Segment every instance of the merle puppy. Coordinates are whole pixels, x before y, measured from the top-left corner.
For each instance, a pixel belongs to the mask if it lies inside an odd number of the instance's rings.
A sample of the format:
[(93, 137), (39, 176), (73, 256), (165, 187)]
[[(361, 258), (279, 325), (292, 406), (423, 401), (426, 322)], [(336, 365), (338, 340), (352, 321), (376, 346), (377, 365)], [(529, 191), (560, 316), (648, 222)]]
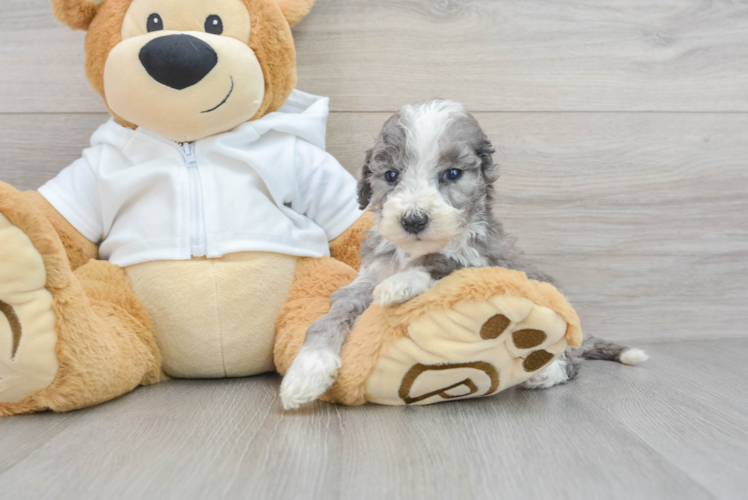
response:
[[(356, 281), (332, 294), (330, 312), (311, 325), (302, 348), (282, 382), (281, 395), (285, 409), (293, 409), (320, 396), (333, 382), (340, 364), (339, 355), (343, 342), (360, 315), (374, 302), (385, 306), (399, 304), (428, 291), (439, 280), (456, 270), (467, 267), (499, 266), (524, 271), (530, 279), (553, 283), (552, 278), (530, 264), (493, 215), (494, 183), (500, 175), (492, 157), (494, 149), (474, 117), (459, 103), (446, 100), (433, 100), (422, 104), (406, 106), (387, 121), (374, 145), (367, 153), (359, 186), (360, 206), (374, 212), (377, 222), (361, 246), (362, 266)], [(648, 358), (643, 351), (588, 337), (582, 349), (570, 349), (544, 370), (522, 384), (522, 388), (546, 388), (569, 381), (577, 375), (582, 358), (615, 360), (625, 364), (638, 364)]]

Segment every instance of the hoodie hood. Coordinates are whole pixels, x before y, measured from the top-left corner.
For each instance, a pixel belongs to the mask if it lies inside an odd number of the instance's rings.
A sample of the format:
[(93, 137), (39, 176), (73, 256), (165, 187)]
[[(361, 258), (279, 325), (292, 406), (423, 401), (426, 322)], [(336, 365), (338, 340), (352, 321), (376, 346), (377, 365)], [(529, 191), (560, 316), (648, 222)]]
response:
[(329, 114), (329, 98), (309, 94), (298, 90), (294, 90), (284, 105), (277, 111), (266, 115), (257, 120), (248, 122), (227, 133), (231, 135), (235, 134), (255, 136), (255, 140), (268, 132), (275, 131), (296, 136), (325, 151), (327, 121)]

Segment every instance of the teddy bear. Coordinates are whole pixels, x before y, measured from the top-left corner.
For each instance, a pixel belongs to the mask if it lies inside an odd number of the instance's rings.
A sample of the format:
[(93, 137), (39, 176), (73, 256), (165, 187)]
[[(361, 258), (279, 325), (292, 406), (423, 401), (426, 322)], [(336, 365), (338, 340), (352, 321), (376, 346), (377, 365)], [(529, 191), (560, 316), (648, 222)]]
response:
[[(112, 118), (95, 132), (83, 156), (38, 190), (22, 193), (0, 182), (0, 415), (81, 409), (121, 396), (140, 386), (175, 378), (243, 377), (270, 371), (285, 373), (302, 345), (307, 328), (329, 310), (330, 295), (356, 278), (361, 240), (375, 221), (357, 205), (355, 179), (324, 149), (329, 100), (296, 90), (295, 51), (291, 28), (307, 15), (315, 0), (51, 0), (55, 16), (71, 28), (86, 30), (86, 74), (91, 85), (102, 97)], [(371, 306), (361, 317), (343, 347), (337, 381), (320, 399), (345, 404), (422, 404), (493, 395), (530, 377), (570, 346), (580, 346), (582, 335), (577, 313), (553, 285), (529, 280), (522, 272), (485, 267), (454, 272), (426, 294), (396, 307)]]

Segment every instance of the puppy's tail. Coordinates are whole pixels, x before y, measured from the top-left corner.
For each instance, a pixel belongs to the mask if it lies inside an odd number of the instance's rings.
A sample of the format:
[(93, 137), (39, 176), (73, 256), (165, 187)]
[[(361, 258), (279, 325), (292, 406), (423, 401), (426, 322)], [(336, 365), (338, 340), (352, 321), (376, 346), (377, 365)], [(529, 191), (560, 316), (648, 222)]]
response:
[(572, 356), (582, 359), (601, 360), (616, 361), (626, 365), (637, 365), (642, 363), (649, 359), (649, 355), (644, 350), (636, 348), (631, 348), (616, 343), (593, 337), (588, 337), (580, 348), (573, 350)]

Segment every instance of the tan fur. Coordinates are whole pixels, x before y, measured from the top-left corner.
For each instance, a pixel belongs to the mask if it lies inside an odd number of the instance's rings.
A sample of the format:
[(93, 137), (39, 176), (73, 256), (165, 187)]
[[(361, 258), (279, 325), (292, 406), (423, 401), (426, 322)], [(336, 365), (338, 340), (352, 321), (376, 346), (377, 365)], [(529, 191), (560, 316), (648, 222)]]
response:
[(82, 30), (86, 30), (96, 15), (98, 8), (97, 4), (88, 0), (52, 0), (52, 6), (53, 12), (56, 18), (73, 29)]
[(582, 332), (578, 316), (566, 299), (556, 288), (549, 284), (527, 279), (526, 274), (520, 271), (495, 267), (493, 268), (473, 268), (461, 270), (447, 277), (431, 292), (406, 303), (394, 310), (392, 319), (399, 325), (406, 325), (430, 311), (441, 310), (452, 307), (456, 302), (464, 300), (480, 301), (494, 295), (504, 295), (524, 297), (539, 305), (549, 308), (557, 312), (568, 325), (566, 336), (569, 347), (580, 347), (582, 340)]
[[(255, 53), (262, 68), (265, 80), (265, 92), (263, 102), (253, 119), (259, 118), (278, 109), (284, 104), (297, 82), (296, 69), (296, 54), (291, 31), (280, 7), (274, 0), (243, 0), (250, 12), (252, 25), (249, 46)], [(104, 69), (109, 52), (121, 41), (121, 26), (131, 0), (107, 0), (100, 7), (96, 16), (90, 24), (85, 44), (87, 77), (94, 90), (106, 100), (104, 88)], [(137, 129), (137, 126), (119, 117), (110, 110), (110, 112), (121, 125)]]
[(98, 404), (130, 391), (138, 385), (154, 383), (165, 378), (160, 369), (161, 362), (143, 305), (132, 292), (124, 272), (118, 267), (103, 261), (91, 261), (73, 273), (62, 242), (51, 222), (20, 193), (10, 186), (0, 183), (0, 212), (27, 235), (43, 259), (47, 274), (46, 288), (53, 296), (59, 367), (56, 377), (50, 386), (17, 403), (0, 404), (0, 416), (46, 410), (66, 411)]
[(373, 370), (382, 353), (387, 349), (398, 339), (407, 335), (407, 329), (393, 325), (391, 321), (392, 308), (383, 308), (377, 305), (372, 305), (367, 309), (351, 332), (342, 350), (341, 355), (342, 364), (336, 381), (333, 385), (320, 399), (325, 401), (357, 406), (365, 404), (366, 381)]
[(212, 259), (201, 258), (179, 261), (154, 261), (128, 267), (125, 272), (133, 284), (133, 290), (151, 312), (152, 324), (163, 359), (163, 369), (169, 376), (189, 378), (240, 377), (274, 370), (273, 355), (276, 321), (287, 300), (294, 276), (297, 258), (293, 256), (264, 252), (239, 252)]
[(287, 302), (278, 317), (274, 350), (274, 358), (277, 371), (283, 375), (287, 371), (303, 343), (308, 327), (318, 318), (330, 311), (330, 295), (338, 289), (349, 284), (355, 279), (357, 272), (348, 265), (330, 258), (302, 258), (297, 262), (293, 284), (290, 289)]
[(371, 214), (367, 212), (352, 226), (330, 243), (330, 251), (333, 258), (342, 262), (359, 271), (361, 265), (360, 248), (361, 242), (374, 224)]
[(456, 272), (444, 279), (431, 291), (400, 306), (379, 309), (376, 305), (369, 308), (351, 332), (341, 354), (342, 365), (336, 382), (321, 399), (351, 405), (365, 404), (365, 384), (383, 351), (398, 339), (407, 335), (407, 326), (429, 312), (451, 308), (459, 301), (481, 301), (497, 294), (527, 298), (536, 304), (555, 310), (567, 324), (566, 339), (570, 347), (578, 347), (582, 340), (582, 331), (577, 314), (562, 294), (551, 285), (527, 279), (525, 273), (501, 268), (471, 268)]
[(281, 10), (291, 27), (293, 27), (304, 19), (313, 7), (315, 0), (278, 0)]
[(98, 247), (93, 243), (82, 235), (65, 219), (59, 214), (45, 198), (35, 191), (28, 191), (21, 194), (25, 199), (49, 221), (59, 237), (66, 251), (71, 268), (75, 270), (89, 261), (98, 257)]

